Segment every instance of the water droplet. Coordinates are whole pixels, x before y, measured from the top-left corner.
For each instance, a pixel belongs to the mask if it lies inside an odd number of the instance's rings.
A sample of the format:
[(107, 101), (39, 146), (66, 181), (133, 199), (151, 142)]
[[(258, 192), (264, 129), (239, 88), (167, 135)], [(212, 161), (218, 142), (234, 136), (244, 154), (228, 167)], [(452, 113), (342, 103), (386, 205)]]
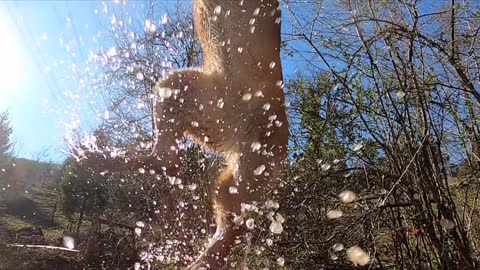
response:
[(107, 53), (108, 58), (109, 57), (112, 57), (116, 55), (117, 53), (117, 51), (115, 47), (113, 47), (109, 49)]
[(158, 96), (161, 98), (169, 98), (171, 97), (173, 93), (172, 89), (168, 88), (158, 88)]
[(340, 210), (331, 210), (327, 212), (327, 218), (331, 220), (336, 219), (337, 219), (343, 216), (343, 212)]
[(278, 202), (273, 202), (272, 208), (273, 207), (275, 209), (279, 209), (279, 207), (280, 207)]
[(244, 220), (244, 218), (240, 215), (236, 216), (235, 216), (233, 220), (234, 224), (237, 226), (241, 226), (243, 224)]
[(261, 143), (259, 142), (253, 142), (251, 145), (251, 147), (252, 151), (256, 151), (260, 150), (261, 146)]
[(357, 152), (363, 149), (364, 145), (363, 147), (363, 144), (359, 143), (355, 145), (354, 146), (352, 149), (354, 152)]
[(164, 14), (161, 19), (161, 24), (167, 24), (168, 21), (167, 14)]
[(149, 31), (153, 33), (154, 32), (156, 31), (156, 26), (153, 22), (148, 29)]
[(237, 194), (238, 192), (238, 188), (234, 186), (230, 186), (229, 189), (229, 193), (232, 194)]
[(181, 185), (182, 181), (183, 180), (177, 177), (173, 177), (174, 179), (173, 178), (173, 183), (176, 185)]
[(248, 218), (250, 219), (247, 219), (246, 223), (246, 227), (251, 230), (254, 229), (255, 225), (254, 219), (252, 218)]
[(355, 266), (360, 265), (358, 266), (363, 266), (368, 264), (370, 262), (370, 258), (368, 254), (361, 248), (360, 247), (355, 245), (356, 246), (349, 247), (346, 252), (349, 259)]
[(266, 240), (266, 242), (268, 246), (272, 246), (273, 244), (273, 240), (269, 238)]
[(69, 249), (74, 249), (75, 245), (75, 242), (73, 238), (69, 236), (64, 236), (63, 239), (63, 246)]
[(215, 15), (219, 15), (220, 14), (222, 9), (220, 5), (219, 5), (215, 7), (214, 12)]
[(273, 208), (274, 202), (271, 200), (267, 200), (265, 203), (265, 205), (266, 209), (270, 209)]
[(344, 245), (341, 243), (336, 243), (332, 246), (332, 250), (336, 252), (339, 252), (343, 250), (344, 249)]
[(283, 226), (280, 222), (274, 221), (273, 220), (269, 227), (270, 231), (275, 234), (281, 234), (283, 231)]
[(321, 168), (322, 171), (326, 171), (330, 169), (331, 168), (331, 164), (330, 163), (326, 163), (322, 165)]
[(112, 15), (111, 20), (110, 21), (112, 25), (115, 25), (116, 23), (116, 19), (115, 15)]
[(219, 99), (217, 102), (217, 107), (219, 108), (223, 108), (224, 107), (224, 103), (223, 99)]
[(285, 222), (285, 218), (279, 213), (276, 213), (276, 221), (282, 224)]
[(252, 94), (250, 93), (246, 93), (242, 96), (242, 100), (244, 101), (248, 101), (252, 98)]
[(357, 198), (356, 192), (355, 194), (354, 192), (347, 190), (343, 191), (338, 195), (338, 196), (341, 202), (346, 204), (354, 202)]
[(261, 165), (255, 169), (254, 172), (255, 175), (259, 175), (263, 173), (265, 171), (266, 167), (265, 165)]

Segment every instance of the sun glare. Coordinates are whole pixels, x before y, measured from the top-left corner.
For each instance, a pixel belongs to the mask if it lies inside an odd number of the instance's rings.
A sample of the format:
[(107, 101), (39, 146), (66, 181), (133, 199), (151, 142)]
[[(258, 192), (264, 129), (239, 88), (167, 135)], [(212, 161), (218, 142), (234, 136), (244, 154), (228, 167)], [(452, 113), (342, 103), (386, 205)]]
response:
[(0, 100), (5, 98), (14, 92), (18, 90), (18, 86), (23, 79), (21, 77), (22, 72), (23, 58), (21, 50), (21, 44), (18, 40), (18, 36), (15, 32), (8, 28), (7, 23), (0, 22)]

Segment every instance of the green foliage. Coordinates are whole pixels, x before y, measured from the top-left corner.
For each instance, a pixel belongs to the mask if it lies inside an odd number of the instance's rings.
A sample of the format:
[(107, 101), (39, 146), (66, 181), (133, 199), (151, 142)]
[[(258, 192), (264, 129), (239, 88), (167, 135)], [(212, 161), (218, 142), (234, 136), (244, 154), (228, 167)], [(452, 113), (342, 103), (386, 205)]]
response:
[(60, 204), (62, 212), (69, 218), (71, 218), (73, 214), (78, 213), (84, 210), (87, 215), (102, 212), (107, 204), (106, 190), (103, 184), (104, 178), (91, 172), (87, 169), (80, 167), (76, 161), (70, 158), (65, 161), (63, 168), (63, 172), (60, 181), (60, 189), (61, 195)]
[(33, 225), (17, 216), (7, 214), (0, 217), (0, 223), (1, 223), (3, 227), (9, 231), (16, 231), (22, 228), (29, 227)]
[(341, 160), (346, 158), (349, 151), (349, 147), (355, 140), (354, 109), (348, 104), (339, 100), (344, 100), (345, 93), (327, 73), (320, 73), (312, 78), (302, 77), (292, 80), (287, 85), (287, 94), (290, 100), (290, 109), (291, 117), (295, 122), (291, 126), (292, 129), (291, 134), (295, 134), (294, 139), (294, 156), (300, 153), (301, 166), (306, 167), (314, 171), (318, 171), (323, 162), (330, 162), (335, 159)]
[(458, 176), (463, 177), (472, 177), (476, 176), (480, 174), (480, 161), (476, 159), (476, 155), (470, 154), (467, 158), (460, 163), (459, 167)]

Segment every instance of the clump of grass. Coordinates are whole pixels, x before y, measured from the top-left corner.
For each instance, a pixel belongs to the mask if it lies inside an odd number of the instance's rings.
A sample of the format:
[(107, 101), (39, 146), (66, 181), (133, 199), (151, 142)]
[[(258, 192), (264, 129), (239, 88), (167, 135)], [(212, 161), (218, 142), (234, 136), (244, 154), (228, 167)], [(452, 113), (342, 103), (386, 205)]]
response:
[(0, 223), (9, 231), (14, 231), (18, 230), (22, 228), (29, 227), (33, 226), (33, 224), (27, 222), (15, 216), (7, 214), (6, 214), (1, 217), (0, 218)]
[(59, 230), (54, 228), (42, 228), (44, 235), (47, 240), (54, 240), (59, 238), (63, 236), (62, 231)]

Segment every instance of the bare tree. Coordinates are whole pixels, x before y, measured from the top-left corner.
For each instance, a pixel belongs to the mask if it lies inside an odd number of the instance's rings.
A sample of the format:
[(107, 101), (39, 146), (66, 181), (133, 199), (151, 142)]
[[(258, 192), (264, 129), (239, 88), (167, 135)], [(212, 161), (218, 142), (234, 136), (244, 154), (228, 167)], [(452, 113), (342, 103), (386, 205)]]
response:
[[(357, 220), (357, 228), (363, 228), (363, 243), (371, 249), (379, 266), (393, 264), (415, 269), (434, 268), (437, 263), (444, 269), (453, 269), (460, 264), (466, 269), (475, 269), (477, 251), (473, 248), (475, 242), (470, 230), (478, 193), (474, 165), (478, 147), (479, 116), (478, 63), (478, 7), (476, 3), (397, 1), (344, 1), (307, 3), (300, 5), (294, 1), (285, 1), (291, 28), (285, 34), (288, 53), (309, 65), (314, 72), (327, 72), (345, 95), (340, 97), (322, 97), (334, 107), (347, 103), (356, 117), (346, 123), (353, 127), (354, 141), (365, 143), (364, 150), (347, 157), (351, 167), (356, 159), (363, 168), (368, 189), (384, 192), (365, 194), (362, 203), (365, 211), (362, 219)], [(472, 169), (467, 176), (458, 179), (451, 169), (461, 163)], [(375, 236), (390, 232), (391, 245), (377, 240)], [(472, 188), (455, 189), (459, 182)], [(315, 12), (305, 12), (305, 5)], [(382, 219), (386, 214), (390, 218)]]

